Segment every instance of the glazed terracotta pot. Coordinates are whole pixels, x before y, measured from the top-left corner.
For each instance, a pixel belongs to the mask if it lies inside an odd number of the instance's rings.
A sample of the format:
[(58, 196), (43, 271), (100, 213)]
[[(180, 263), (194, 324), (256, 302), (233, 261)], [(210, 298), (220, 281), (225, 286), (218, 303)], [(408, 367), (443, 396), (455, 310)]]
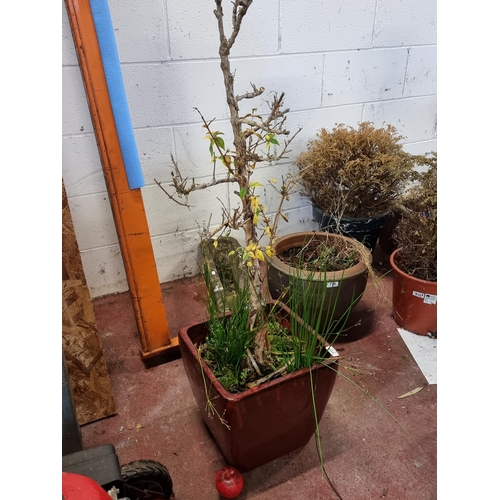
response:
[[(325, 280), (327, 284), (325, 301), (318, 299), (318, 306), (313, 311), (313, 316), (321, 315), (320, 325), (317, 330), (320, 335), (331, 333), (338, 321), (345, 318), (359, 301), (366, 287), (368, 276), (367, 267), (361, 262), (346, 270), (324, 273), (314, 273), (311, 277), (309, 272), (301, 271), (286, 264), (279, 259), (279, 254), (291, 248), (303, 246), (313, 238), (318, 239), (322, 242), (334, 245), (336, 241), (340, 239), (351, 242), (363, 253), (368, 261), (372, 261), (371, 252), (358, 242), (344, 236), (332, 233), (322, 232), (299, 232), (280, 237), (274, 245), (276, 255), (268, 259), (268, 267), (267, 274), (269, 291), (273, 299), (288, 303), (289, 295), (287, 291), (293, 281), (297, 278), (305, 283), (310, 281), (315, 289), (314, 295), (320, 298), (324, 292)], [(301, 316), (302, 312), (297, 309), (296, 313)]]
[(358, 240), (371, 250), (374, 250), (380, 232), (386, 221), (386, 215), (382, 214), (377, 216), (357, 218), (343, 217), (339, 220), (336, 216), (324, 212), (319, 208), (313, 205), (313, 217), (320, 225), (321, 231), (325, 231), (333, 233), (337, 233)]
[(399, 249), (393, 252), (390, 257), (390, 263), (393, 270), (393, 312), (394, 318), (397, 324), (406, 330), (416, 334), (423, 335), (437, 332), (437, 282), (427, 281), (412, 277), (404, 272), (397, 266)]
[[(208, 331), (207, 323), (197, 323), (179, 330), (179, 341), (184, 367), (199, 410), (210, 432), (228, 463), (243, 472), (256, 468), (306, 445), (315, 433), (315, 421), (312, 400), (310, 372), (307, 368), (264, 383), (259, 386), (237, 393), (230, 393), (223, 387), (203, 360), (198, 357), (197, 346), (206, 338)], [(337, 373), (327, 366), (317, 365), (312, 370), (312, 376), (315, 389), (314, 397), (318, 419), (322, 416), (333, 389)], [(219, 415), (223, 416), (227, 426), (215, 415), (209, 414), (207, 410), (207, 395)], [(329, 356), (324, 362), (329, 366), (334, 365), (335, 360)], [(285, 317), (290, 313), (286, 306), (280, 305)]]

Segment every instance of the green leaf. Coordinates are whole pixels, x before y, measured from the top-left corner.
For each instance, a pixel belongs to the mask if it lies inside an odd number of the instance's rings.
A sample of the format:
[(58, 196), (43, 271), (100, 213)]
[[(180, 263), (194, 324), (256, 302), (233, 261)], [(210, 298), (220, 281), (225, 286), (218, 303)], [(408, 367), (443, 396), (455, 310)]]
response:
[(263, 185), (261, 183), (257, 182), (253, 182), (249, 184), (250, 189), (251, 188), (258, 187), (262, 187)]
[(269, 148), (271, 143), (272, 144), (279, 145), (279, 143), (275, 138), (274, 134), (267, 134), (265, 137), (266, 142), (266, 146)]
[(223, 138), (221, 137), (216, 136), (214, 140), (215, 140), (216, 145), (222, 150), (226, 149), (225, 148), (225, 144)]
[(245, 196), (247, 191), (245, 187), (242, 187), (240, 190), (239, 195), (240, 199), (242, 199), (243, 200)]

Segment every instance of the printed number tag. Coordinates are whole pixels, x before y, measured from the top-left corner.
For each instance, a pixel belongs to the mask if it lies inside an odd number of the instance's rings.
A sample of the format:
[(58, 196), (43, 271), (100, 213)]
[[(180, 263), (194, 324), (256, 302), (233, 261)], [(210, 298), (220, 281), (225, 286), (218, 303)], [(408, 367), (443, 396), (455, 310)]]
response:
[(329, 288), (338, 287), (339, 283), (338, 281), (333, 281), (335, 282), (327, 282), (327, 288)]
[(425, 304), (436, 304), (437, 302), (437, 295), (427, 294), (425, 294), (424, 301)]
[(422, 299), (425, 304), (429, 304), (433, 305), (437, 304), (437, 295), (429, 294), (425, 294), (421, 292), (416, 291), (412, 291), (412, 295)]
[(339, 355), (337, 351), (331, 346), (327, 346), (326, 349), (332, 357), (338, 357)]

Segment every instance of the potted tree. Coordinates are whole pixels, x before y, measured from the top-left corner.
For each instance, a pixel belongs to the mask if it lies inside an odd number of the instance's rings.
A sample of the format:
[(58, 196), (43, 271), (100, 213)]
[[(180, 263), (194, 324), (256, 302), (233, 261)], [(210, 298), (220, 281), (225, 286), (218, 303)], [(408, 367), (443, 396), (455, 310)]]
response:
[(428, 169), (418, 174), (418, 182), (412, 186), (404, 197), (400, 209), (401, 217), (392, 234), (398, 248), (390, 255), (390, 261), (393, 272), (393, 310), (394, 318), (398, 325), (411, 332), (422, 335), (436, 334), (437, 328), (437, 154), (433, 153), (429, 156), (420, 158), (420, 164), (427, 165)]
[(302, 192), (312, 201), (314, 218), (320, 223), (321, 229), (353, 237), (373, 250), (380, 231), (384, 224), (386, 215), (401, 196), (408, 182), (413, 176), (414, 157), (403, 150), (401, 142), (403, 138), (391, 124), (377, 129), (372, 122), (361, 122), (357, 128), (339, 124), (332, 130), (320, 129), (316, 138), (308, 142), (307, 150), (300, 154), (297, 160), (301, 175)]
[[(235, 295), (231, 301), (231, 311), (221, 316), (221, 302), (225, 310), (225, 294), (216, 298), (209, 283), (212, 269), (204, 266), (209, 298), (209, 321), (183, 327), (179, 333), (179, 343), (186, 372), (202, 416), (228, 462), (243, 471), (252, 469), (305, 445), (315, 432), (334, 385), (336, 373), (332, 368), (336, 354), (329, 343), (311, 329), (312, 318), (306, 323), (282, 303), (269, 300), (265, 285), (266, 257), (272, 257), (277, 250), (273, 247), (280, 219), (287, 220), (281, 207), (298, 182), (292, 174), (283, 176), (279, 188), (274, 179), (268, 181), (281, 199), (274, 217), (269, 216), (259, 197), (260, 184), (251, 178), (259, 161), (275, 162), (284, 156), (292, 139), (284, 126), (288, 109), (283, 108), (284, 94), (275, 94), (266, 114), (259, 114), (256, 107), (248, 104), (248, 112), (240, 111), (240, 105), (262, 95), (265, 89), (252, 84), (252, 90), (242, 95), (235, 95), (229, 56), (252, 0), (233, 0), (232, 5), (232, 32), (226, 36), (222, 0), (215, 0), (215, 13), (220, 38), (219, 55), (233, 136), (232, 146), (226, 146), (222, 133), (200, 114), (209, 144), (209, 151), (214, 165), (212, 179), (202, 184), (184, 177), (175, 159), (170, 186), (175, 192), (155, 181), (174, 202), (189, 206), (190, 192), (224, 183), (231, 183), (239, 205), (230, 210), (223, 206), (221, 223), (204, 231), (203, 240), (216, 249), (232, 231), (244, 232), (244, 244), (229, 252), (228, 257), (238, 257), (240, 271), (245, 275), (245, 279), (236, 279)], [(289, 305), (317, 300), (307, 290), (297, 287)], [(225, 174), (216, 176), (216, 164), (222, 165)]]

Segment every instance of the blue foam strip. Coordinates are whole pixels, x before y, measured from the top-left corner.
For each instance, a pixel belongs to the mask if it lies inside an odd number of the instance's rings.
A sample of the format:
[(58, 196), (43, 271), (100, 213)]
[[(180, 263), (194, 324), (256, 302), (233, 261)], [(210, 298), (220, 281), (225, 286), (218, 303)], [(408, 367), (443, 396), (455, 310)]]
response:
[(109, 8), (107, 0), (90, 0), (90, 4), (103, 64), (110, 99), (128, 182), (130, 190), (145, 186), (131, 120), (121, 71), (119, 57)]

